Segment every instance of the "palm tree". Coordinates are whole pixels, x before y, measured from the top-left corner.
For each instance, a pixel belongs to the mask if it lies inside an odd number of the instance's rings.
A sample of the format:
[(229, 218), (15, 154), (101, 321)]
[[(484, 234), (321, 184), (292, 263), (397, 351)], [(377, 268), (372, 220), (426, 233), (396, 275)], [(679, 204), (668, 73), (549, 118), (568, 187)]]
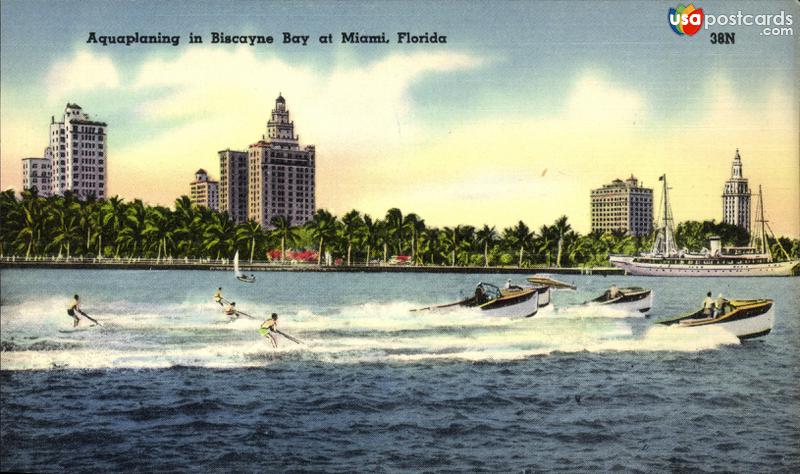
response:
[(202, 212), (198, 212), (198, 207), (191, 202), (190, 198), (184, 195), (175, 200), (175, 211), (173, 214), (173, 221), (175, 237), (178, 242), (178, 251), (182, 251), (184, 256), (188, 257), (194, 255), (195, 246), (199, 243), (199, 238), (202, 234)]
[(504, 229), (504, 239), (511, 248), (519, 248), (518, 266), (522, 267), (525, 246), (530, 247), (532, 244), (533, 238), (533, 234), (528, 227), (523, 221), (519, 221), (515, 227)]
[(365, 213), (362, 220), (363, 224), (361, 230), (361, 239), (363, 244), (366, 245), (366, 265), (369, 266), (371, 258), (371, 251), (374, 245), (378, 245), (378, 241), (381, 224), (379, 220), (374, 220), (368, 215)]
[(341, 233), (344, 240), (347, 244), (347, 265), (351, 267), (351, 253), (353, 244), (359, 236), (359, 233), (363, 224), (360, 214), (357, 210), (354, 209), (344, 215), (341, 220), (342, 224)]
[(117, 243), (121, 248), (126, 249), (128, 257), (138, 257), (137, 252), (144, 243), (147, 220), (147, 209), (140, 199), (136, 199), (126, 208), (125, 224), (119, 234)]
[(425, 255), (430, 258), (429, 263), (434, 266), (437, 257), (441, 257), (442, 249), (442, 238), (443, 232), (436, 228), (429, 228), (422, 232), (421, 243), (423, 255), (423, 263)]
[(555, 221), (553, 228), (555, 232), (559, 235), (558, 243), (558, 247), (556, 264), (557, 268), (561, 266), (561, 260), (564, 241), (564, 237), (571, 229), (571, 225), (567, 221), (567, 216), (563, 215)]
[(387, 211), (385, 218), (385, 228), (387, 235), (396, 245), (397, 255), (401, 255), (402, 253), (403, 234), (404, 220), (402, 212), (397, 208), (392, 208)]
[(538, 252), (544, 256), (544, 261), (547, 266), (551, 265), (552, 248), (554, 244), (557, 244), (558, 236), (553, 227), (542, 225), (539, 231), (539, 235), (534, 240), (534, 244)]
[(146, 223), (143, 235), (148, 238), (150, 247), (156, 247), (157, 251), (157, 260), (160, 261), (162, 254), (166, 257), (168, 255), (167, 242), (174, 243), (174, 234), (171, 228), (171, 217), (168, 209), (159, 206), (149, 208), (145, 220)]
[(484, 267), (488, 267), (489, 259), (489, 253), (490, 247), (494, 244), (498, 237), (498, 235), (494, 226), (490, 227), (488, 225), (484, 225), (482, 229), (478, 230), (476, 234), (476, 240), (479, 245), (483, 245), (484, 251)]
[(462, 252), (463, 257), (462, 261), (467, 267), (470, 263), (470, 257), (473, 246), (475, 242), (475, 227), (468, 225), (463, 226), (457, 226), (456, 230), (458, 234), (458, 244), (457, 249)]
[(5, 191), (0, 192), (0, 216), (2, 216), (2, 225), (0, 225), (0, 256), (4, 256), (7, 245), (12, 244), (20, 230), (20, 224), (22, 220), (22, 207), (16, 199), (14, 191), (10, 189)]
[(285, 263), (286, 255), (286, 244), (292, 245), (296, 243), (298, 238), (297, 229), (291, 226), (291, 218), (286, 216), (277, 215), (272, 218), (270, 223), (273, 228), (273, 234), (279, 236), (281, 241), (281, 261)]
[(205, 228), (204, 235), (205, 249), (215, 256), (218, 261), (224, 253), (224, 255), (231, 255), (233, 252), (235, 232), (233, 223), (225, 214), (213, 213), (210, 221)]
[(61, 249), (66, 246), (67, 258), (71, 257), (71, 244), (77, 241), (80, 237), (80, 231), (78, 221), (79, 219), (76, 210), (77, 205), (55, 210), (55, 225), (51, 228), (54, 232), (54, 237), (52, 240), (52, 245), (59, 245), (59, 257), (61, 254)]
[(265, 235), (260, 225), (253, 220), (249, 220), (245, 223), (240, 224), (236, 230), (236, 237), (237, 241), (250, 241), (250, 256), (249, 263), (252, 263), (257, 242), (263, 242)]
[(458, 246), (458, 236), (459, 226), (454, 227), (456, 228), (446, 227), (442, 230), (441, 241), (444, 246), (445, 250), (451, 252), (451, 266), (455, 266), (456, 258), (456, 254)]
[(417, 262), (417, 253), (418, 237), (425, 229), (425, 221), (416, 214), (414, 213), (409, 213), (404, 220), (404, 227), (411, 231), (411, 243), (410, 247), (411, 255), (411, 260), (415, 265)]
[(22, 241), (27, 238), (26, 258), (30, 257), (32, 251), (35, 252), (41, 236), (41, 230), (44, 223), (44, 214), (43, 209), (44, 203), (43, 199), (39, 197), (35, 189), (27, 191), (23, 191), (22, 210), (22, 222), (18, 234), (18, 239)]
[[(112, 240), (116, 240), (116, 239), (126, 218), (125, 215), (125, 207), (122, 199), (117, 196), (113, 196), (103, 203), (102, 206), (104, 211), (103, 222), (103, 226), (108, 228), (109, 226), (112, 233)], [(116, 258), (119, 254), (119, 245), (115, 243), (115, 248), (114, 253)]]
[(306, 223), (306, 227), (311, 234), (312, 238), (319, 241), (318, 254), (318, 265), (321, 265), (321, 261), (324, 250), (324, 244), (326, 240), (329, 240), (334, 238), (336, 234), (336, 217), (332, 215), (329, 211), (323, 209), (319, 209), (314, 215), (312, 219)]

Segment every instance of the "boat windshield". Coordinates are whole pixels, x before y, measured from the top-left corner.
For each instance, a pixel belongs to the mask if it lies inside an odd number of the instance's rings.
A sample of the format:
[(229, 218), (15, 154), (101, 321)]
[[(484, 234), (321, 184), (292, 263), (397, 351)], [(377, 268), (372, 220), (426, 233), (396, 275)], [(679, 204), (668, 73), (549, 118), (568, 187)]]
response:
[(501, 294), (500, 288), (494, 285), (489, 283), (482, 282), (477, 285), (476, 290), (479, 288), (482, 290), (484, 297), (488, 300), (499, 298)]

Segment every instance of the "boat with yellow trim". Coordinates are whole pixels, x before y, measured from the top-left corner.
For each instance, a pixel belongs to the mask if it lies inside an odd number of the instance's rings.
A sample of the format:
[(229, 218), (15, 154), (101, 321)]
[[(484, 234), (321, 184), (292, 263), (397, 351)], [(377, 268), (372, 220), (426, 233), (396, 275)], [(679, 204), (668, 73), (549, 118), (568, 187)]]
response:
[(774, 322), (774, 305), (772, 299), (757, 299), (753, 300), (724, 300), (721, 310), (712, 317), (703, 309), (672, 318), (657, 321), (656, 323), (669, 326), (674, 325), (680, 327), (700, 327), (713, 325), (721, 327), (735, 335), (740, 339), (749, 339), (764, 336), (770, 333)]
[(474, 295), (468, 298), (452, 303), (418, 309), (412, 311), (446, 312), (461, 308), (474, 308), (480, 310), (482, 315), (497, 317), (532, 317), (538, 312), (539, 304), (539, 291), (535, 288), (520, 288), (513, 291), (502, 290), (498, 287), (490, 283), (480, 282), (476, 287)]

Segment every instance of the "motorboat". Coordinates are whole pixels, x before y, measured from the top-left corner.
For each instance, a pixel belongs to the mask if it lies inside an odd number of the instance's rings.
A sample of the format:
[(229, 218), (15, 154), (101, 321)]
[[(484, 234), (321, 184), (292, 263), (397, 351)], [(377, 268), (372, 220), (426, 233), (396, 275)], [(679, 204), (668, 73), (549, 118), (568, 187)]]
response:
[(530, 289), (536, 290), (538, 294), (538, 307), (541, 308), (547, 307), (551, 302), (551, 287), (544, 285), (525, 285), (519, 286), (515, 285), (511, 285), (501, 289), (501, 294), (508, 295), (513, 294), (521, 290)]
[(774, 305), (772, 299), (757, 299), (753, 300), (726, 300), (722, 306), (722, 311), (711, 316), (703, 309), (675, 317), (657, 321), (658, 324), (681, 327), (700, 327), (714, 325), (725, 329), (741, 339), (749, 339), (764, 336), (770, 333), (774, 322)]
[(558, 280), (554, 279), (548, 274), (535, 274), (535, 275), (527, 277), (527, 281), (535, 285), (542, 285), (547, 286), (554, 289), (568, 289), (575, 290), (577, 289), (576, 285)]
[(612, 296), (612, 290), (608, 290), (598, 297), (586, 302), (586, 304), (591, 304), (600, 305), (606, 308), (627, 312), (636, 313), (634, 312), (645, 313), (649, 312), (652, 306), (652, 290), (638, 287), (631, 287), (627, 288), (619, 288), (614, 296)]
[(474, 308), (480, 310), (482, 315), (497, 317), (533, 317), (539, 309), (539, 291), (535, 288), (525, 288), (519, 287), (512, 289), (501, 289), (493, 284), (482, 282), (476, 286), (474, 296), (452, 303), (418, 309), (411, 311), (421, 311), (444, 312), (451, 311), (461, 308)]

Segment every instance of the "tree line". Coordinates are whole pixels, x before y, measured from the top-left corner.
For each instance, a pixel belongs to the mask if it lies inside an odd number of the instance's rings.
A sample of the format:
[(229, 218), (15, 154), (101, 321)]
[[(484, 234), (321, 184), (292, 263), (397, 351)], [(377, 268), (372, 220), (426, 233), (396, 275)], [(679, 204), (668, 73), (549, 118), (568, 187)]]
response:
[[(80, 200), (70, 192), (62, 196), (40, 197), (33, 191), (24, 191), (18, 200), (12, 189), (0, 193), (0, 256), (37, 257), (152, 258), (230, 259), (237, 250), (243, 259), (288, 261), (297, 258), (323, 264), (323, 256), (329, 254), (338, 265), (380, 264), (396, 261), (396, 256), (404, 256), (404, 262), (417, 265), (482, 266), (608, 266), (608, 254), (631, 254), (650, 250), (653, 236), (633, 237), (622, 231), (591, 232), (583, 235), (573, 230), (565, 215), (535, 231), (522, 221), (502, 229), (487, 224), (480, 227), (461, 225), (446, 227), (429, 226), (421, 216), (391, 208), (379, 219), (353, 209), (340, 217), (320, 208), (305, 225), (294, 225), (288, 217), (275, 216), (266, 230), (253, 221), (236, 224), (227, 214), (193, 205), (187, 196), (178, 197), (173, 208), (146, 205), (139, 199), (127, 202), (116, 196), (103, 201), (91, 198)], [(709, 235), (720, 235), (724, 245), (746, 245), (750, 237), (744, 229), (723, 223), (688, 221), (678, 225), (675, 234), (678, 245), (696, 251), (707, 245)], [(793, 257), (800, 255), (800, 239), (781, 238), (782, 244)]]

